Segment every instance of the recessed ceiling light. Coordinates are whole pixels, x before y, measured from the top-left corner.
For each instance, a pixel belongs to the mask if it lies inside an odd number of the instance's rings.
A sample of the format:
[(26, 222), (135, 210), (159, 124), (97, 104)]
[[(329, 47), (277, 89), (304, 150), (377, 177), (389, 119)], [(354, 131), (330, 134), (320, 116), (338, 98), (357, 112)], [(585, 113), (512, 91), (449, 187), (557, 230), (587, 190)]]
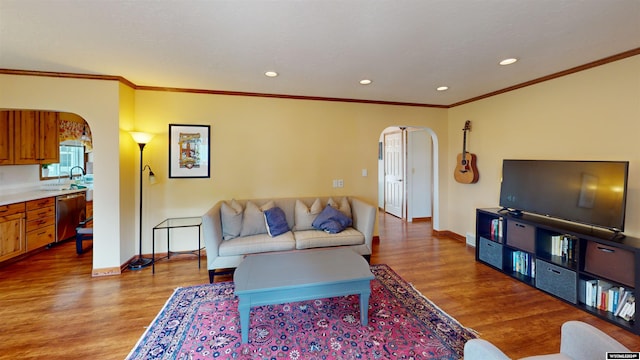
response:
[(438, 91), (445, 91), (449, 89), (449, 87), (447, 86), (440, 86), (435, 89)]
[(514, 63), (518, 61), (518, 59), (514, 58), (508, 58), (499, 62), (500, 65), (509, 65)]
[(278, 73), (274, 71), (267, 71), (266, 73), (265, 71), (265, 76), (270, 77), (277, 77), (278, 75)]
[(372, 80), (367, 79), (363, 79), (362, 81), (361, 79), (359, 83), (362, 85), (368, 85), (372, 83)]

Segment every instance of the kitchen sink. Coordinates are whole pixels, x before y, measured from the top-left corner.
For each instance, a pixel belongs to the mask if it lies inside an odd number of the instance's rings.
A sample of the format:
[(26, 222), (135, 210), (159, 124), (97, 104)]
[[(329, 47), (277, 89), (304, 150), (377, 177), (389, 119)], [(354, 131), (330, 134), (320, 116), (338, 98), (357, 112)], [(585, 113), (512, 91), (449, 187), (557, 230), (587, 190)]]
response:
[(86, 189), (86, 201), (92, 201), (93, 197), (93, 184), (61, 184), (53, 183), (51, 184), (46, 184), (41, 186), (40, 189), (44, 191), (58, 191), (75, 190), (79, 189), (81, 190)]
[(71, 190), (70, 185), (68, 184), (47, 184), (41, 186), (40, 189), (46, 191), (56, 191)]

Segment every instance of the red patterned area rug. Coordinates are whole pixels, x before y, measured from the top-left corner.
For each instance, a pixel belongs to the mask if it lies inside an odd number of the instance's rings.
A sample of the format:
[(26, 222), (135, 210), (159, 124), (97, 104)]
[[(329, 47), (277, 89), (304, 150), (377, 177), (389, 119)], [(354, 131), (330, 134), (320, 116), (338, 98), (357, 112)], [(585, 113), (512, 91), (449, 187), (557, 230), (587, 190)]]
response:
[(354, 359), (462, 359), (465, 341), (476, 337), (474, 331), (463, 326), (436, 306), (386, 265), (372, 265), (371, 269), (376, 278), (371, 281), (371, 295), (369, 305), (369, 324), (361, 327), (360, 320), (359, 297), (355, 295), (282, 304), (253, 307), (250, 314), (249, 344), (241, 344), (241, 331), (233, 282), (227, 282), (178, 288), (129, 354), (127, 359)]

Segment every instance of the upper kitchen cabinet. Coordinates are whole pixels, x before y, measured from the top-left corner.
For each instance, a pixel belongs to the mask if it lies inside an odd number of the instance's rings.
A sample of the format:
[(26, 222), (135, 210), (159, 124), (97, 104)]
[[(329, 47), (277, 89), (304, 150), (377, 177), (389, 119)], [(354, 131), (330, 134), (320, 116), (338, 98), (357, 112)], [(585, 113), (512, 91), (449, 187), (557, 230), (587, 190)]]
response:
[(59, 147), (59, 112), (43, 111), (17, 110), (7, 112), (13, 117), (14, 139), (14, 164), (41, 164), (58, 163), (60, 158)]
[(9, 111), (0, 111), (0, 165), (7, 165), (14, 164), (14, 142), (13, 119)]

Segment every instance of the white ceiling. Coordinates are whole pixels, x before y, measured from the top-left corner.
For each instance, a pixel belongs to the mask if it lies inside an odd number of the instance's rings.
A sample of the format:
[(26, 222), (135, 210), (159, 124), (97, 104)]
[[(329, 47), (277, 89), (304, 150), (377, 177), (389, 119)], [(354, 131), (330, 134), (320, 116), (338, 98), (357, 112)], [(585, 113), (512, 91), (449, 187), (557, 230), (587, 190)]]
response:
[[(0, 68), (121, 76), (137, 85), (276, 94), (449, 105), (640, 47), (640, 0), (265, 0), (191, 1), (165, 0), (152, 1), (94, 0), (0, 0)], [(498, 66), (498, 60), (514, 56), (520, 60), (512, 66)], [(263, 76), (268, 69), (280, 73), (275, 79)], [(365, 77), (374, 81), (365, 87), (357, 83)], [(449, 91), (437, 92), (435, 87), (449, 85)]]

